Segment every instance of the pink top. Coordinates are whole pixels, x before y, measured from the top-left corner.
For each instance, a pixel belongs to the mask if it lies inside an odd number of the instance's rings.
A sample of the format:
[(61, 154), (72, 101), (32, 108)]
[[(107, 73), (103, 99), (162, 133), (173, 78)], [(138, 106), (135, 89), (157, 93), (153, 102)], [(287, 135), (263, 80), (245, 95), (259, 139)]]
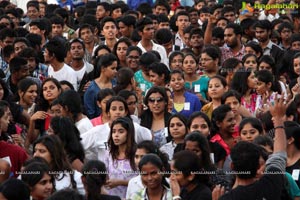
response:
[(243, 96), (241, 99), (241, 105), (242, 105), (253, 115), (255, 114), (256, 104), (257, 94), (255, 93), (253, 93), (251, 94), (250, 103), (247, 103), (244, 98)]
[(101, 116), (92, 119), (91, 122), (93, 125), (94, 126), (100, 125), (104, 124), (102, 119), (102, 115), (99, 115)]
[[(212, 142), (216, 142), (220, 144), (224, 149), (226, 151), (226, 155), (227, 157), (230, 153), (230, 148), (222, 138), (218, 132), (217, 134), (212, 137), (210, 141)], [(239, 135), (238, 131), (237, 131), (233, 133), (232, 136), (234, 139), (239, 137)]]

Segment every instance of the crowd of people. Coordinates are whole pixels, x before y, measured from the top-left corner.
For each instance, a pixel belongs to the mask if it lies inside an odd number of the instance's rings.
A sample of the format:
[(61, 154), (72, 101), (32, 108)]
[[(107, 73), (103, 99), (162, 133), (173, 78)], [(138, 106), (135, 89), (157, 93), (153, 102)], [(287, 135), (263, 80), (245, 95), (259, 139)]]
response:
[(300, 9), (282, 6), (268, 9), (266, 5), (298, 4), (296, 2), (271, 0), (267, 1), (244, 2), (229, 0), (129, 0), (125, 1), (69, 0), (1, 0), (0, 5), (0, 199), (15, 200), (103, 200), (107, 199), (146, 200), (239, 200), (268, 199), (277, 200), (300, 199)]

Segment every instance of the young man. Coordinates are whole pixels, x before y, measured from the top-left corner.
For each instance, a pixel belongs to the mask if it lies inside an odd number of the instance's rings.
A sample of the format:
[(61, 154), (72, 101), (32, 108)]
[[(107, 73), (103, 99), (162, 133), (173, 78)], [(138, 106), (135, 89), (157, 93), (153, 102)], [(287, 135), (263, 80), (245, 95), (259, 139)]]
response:
[(69, 15), (66, 9), (62, 8), (59, 8), (55, 10), (54, 13), (55, 14), (61, 17), (64, 21), (63, 31), (63, 35), (67, 40), (71, 40), (72, 39), (77, 38), (77, 34), (76, 34), (75, 30), (74, 30), (67, 25), (67, 23), (69, 19)]
[(51, 40), (46, 44), (45, 48), (44, 57), (45, 63), (49, 63), (48, 72), (48, 76), (51, 77), (55, 78), (59, 81), (65, 80), (70, 82), (73, 86), (76, 91), (77, 89), (77, 78), (74, 70), (68, 65), (64, 63), (64, 59), (66, 55), (65, 46), (61, 41), (57, 40)]
[[(221, 192), (220, 186), (217, 186), (213, 193), (214, 199), (227, 200), (235, 200), (242, 199), (246, 200), (261, 199), (268, 199), (277, 200), (281, 199), (282, 192), (286, 181), (284, 176), (285, 172), (287, 155), (286, 151), (287, 141), (284, 126), (284, 119), (287, 107), (283, 95), (275, 100), (275, 106), (269, 104), (275, 131), (274, 146), (273, 154), (271, 154), (266, 162), (266, 166), (260, 164), (260, 158), (262, 154), (260, 147), (250, 142), (240, 142), (235, 145), (231, 151), (232, 164), (232, 168), (236, 173), (236, 183), (237, 187), (222, 196), (224, 191)], [(257, 174), (265, 172), (263, 176), (257, 181)]]
[(42, 41), (41, 42), (42, 46), (44, 46), (48, 40), (48, 33), (45, 21), (47, 19), (38, 19), (36, 20), (32, 20), (29, 24), (29, 32), (32, 33), (40, 35), (42, 37)]
[(142, 19), (137, 22), (137, 27), (139, 34), (140, 35), (142, 39), (141, 40), (137, 45), (142, 51), (143, 53), (154, 50), (160, 53), (161, 58), (161, 62), (167, 65), (168, 67), (168, 59), (165, 48), (162, 46), (153, 42), (154, 34), (154, 29), (152, 21), (150, 18), (147, 17)]
[(52, 29), (51, 33), (51, 37), (53, 38), (57, 36), (62, 37), (64, 37), (63, 33), (64, 23), (64, 19), (59, 16), (54, 16), (50, 18)]
[(167, 16), (169, 15), (170, 11), (170, 7), (169, 3), (165, 0), (157, 0), (156, 2), (155, 0), (154, 9), (154, 13), (155, 15), (164, 14)]
[(105, 2), (102, 2), (97, 4), (96, 14), (96, 18), (99, 22), (105, 17), (109, 16), (110, 14), (111, 7), (109, 3)]
[(39, 18), (39, 5), (37, 1), (29, 1), (27, 4), (27, 16), (29, 19), (29, 23), (27, 23), (24, 27), (25, 28), (28, 30), (29, 30), (29, 24), (32, 20), (35, 20)]
[(293, 31), (293, 25), (292, 27), (291, 23), (287, 22), (284, 22), (280, 24), (278, 30), (279, 33), (281, 38), (281, 43), (279, 45), (281, 48), (286, 50), (286, 49), (290, 48), (291, 42), (291, 38)]
[(12, 45), (15, 38), (17, 36), (15, 31), (11, 29), (5, 28), (0, 31), (0, 46), (1, 50), (0, 55), (0, 68), (4, 73), (7, 76), (9, 72), (8, 63), (6, 62), (5, 61), (3, 57), (3, 48), (9, 45)]
[(189, 26), (190, 24), (189, 15), (188, 13), (184, 11), (180, 11), (176, 16), (176, 25), (178, 28), (178, 30), (175, 36), (174, 42), (175, 46), (175, 50), (180, 50), (186, 47), (186, 44), (184, 40), (184, 32), (185, 28)]
[(104, 44), (107, 45), (112, 51), (114, 46), (117, 41), (117, 36), (118, 32), (117, 25), (116, 21), (111, 17), (105, 17), (101, 22), (100, 27), (101, 33), (104, 37)]
[(227, 19), (229, 19), (227, 20), (231, 23), (235, 23), (236, 17), (234, 8), (232, 6), (228, 6), (223, 8), (221, 13), (222, 13), (221, 15)]
[(87, 24), (82, 24), (79, 29), (78, 34), (79, 32), (79, 38), (83, 40), (85, 47), (85, 54), (84, 58), (87, 62), (91, 62), (92, 58), (92, 54), (94, 50), (97, 45), (95, 38), (94, 31), (93, 27), (91, 25)]
[(202, 49), (204, 45), (203, 39), (204, 35), (203, 31), (199, 28), (193, 28), (190, 33), (189, 42), (192, 48), (192, 51), (195, 53), (193, 54), (199, 58), (201, 54)]
[(199, 17), (198, 10), (193, 7), (188, 10), (191, 26), (193, 26), (195, 28), (199, 28), (200, 26), (199, 22), (198, 21)]

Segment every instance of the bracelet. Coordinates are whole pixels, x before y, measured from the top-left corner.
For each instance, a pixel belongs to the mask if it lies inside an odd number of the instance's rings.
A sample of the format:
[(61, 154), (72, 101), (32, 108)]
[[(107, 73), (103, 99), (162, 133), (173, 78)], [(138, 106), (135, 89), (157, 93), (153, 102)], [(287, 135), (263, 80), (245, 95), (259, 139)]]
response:
[(177, 195), (178, 196), (173, 196), (173, 198), (171, 199), (176, 200), (181, 200), (181, 197)]
[(284, 129), (285, 127), (281, 125), (282, 126), (278, 126), (274, 127), (274, 130), (279, 129)]

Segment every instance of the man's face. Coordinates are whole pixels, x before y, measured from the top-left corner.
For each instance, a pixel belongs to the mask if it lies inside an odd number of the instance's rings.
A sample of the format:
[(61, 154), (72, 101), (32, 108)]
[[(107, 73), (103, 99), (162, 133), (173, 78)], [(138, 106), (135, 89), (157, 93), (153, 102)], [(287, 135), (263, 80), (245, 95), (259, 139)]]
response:
[(36, 26), (34, 25), (32, 26), (30, 26), (29, 31), (31, 33), (41, 35), (41, 36), (45, 34), (43, 33), (46, 31), (43, 31)]
[(141, 33), (141, 37), (145, 39), (152, 40), (154, 37), (154, 28), (153, 24), (149, 24), (147, 25), (146, 25)]
[(32, 72), (34, 71), (37, 65), (36, 60), (34, 57), (28, 57), (30, 58), (25, 58), (27, 61), (27, 66), (29, 67), (29, 71)]
[(158, 29), (167, 28), (165, 29), (170, 29), (169, 22), (162, 22), (158, 24)]
[(259, 42), (265, 42), (269, 40), (270, 31), (266, 30), (268, 29), (264, 29), (257, 27), (255, 29), (255, 36)]
[(20, 52), (27, 47), (28, 47), (27, 44), (21, 41), (20, 42), (16, 42), (14, 45), (14, 50), (15, 54), (19, 54), (19, 52)]
[(194, 48), (202, 48), (204, 43), (203, 42), (203, 37), (199, 34), (193, 34), (190, 39), (190, 45)]
[(59, 36), (63, 36), (63, 26), (60, 24), (52, 24), (52, 37)]
[(224, 41), (227, 45), (228, 47), (233, 48), (237, 46), (238, 44), (238, 35), (235, 34), (233, 29), (231, 28), (226, 28), (224, 32)]
[(1, 47), (3, 48), (9, 45), (12, 45), (15, 38), (13, 37), (6, 37), (2, 40), (4, 41), (1, 41)]
[(22, 68), (18, 71), (14, 73), (16, 73), (16, 78), (18, 81), (23, 79), (27, 77), (28, 75), (29, 77), (29, 67), (26, 65), (20, 67)]
[(176, 25), (178, 28), (178, 30), (184, 31), (184, 29), (190, 25), (189, 17), (184, 15), (180, 15), (180, 17), (179, 15), (176, 21)]
[(294, 50), (298, 50), (299, 52), (300, 48), (300, 41), (294, 41), (291, 45), (291, 49)]
[(84, 49), (81, 43), (79, 42), (74, 42), (71, 44), (70, 51), (71, 55), (73, 60), (82, 60), (84, 56)]
[(231, 12), (224, 13), (224, 17), (230, 21), (228, 22), (234, 23), (235, 19), (236, 21), (235, 13), (231, 11)]
[(117, 31), (118, 33), (117, 28), (114, 22), (109, 21), (105, 23), (103, 27), (102, 34), (105, 38), (106, 39), (112, 39), (116, 38), (117, 33)]
[(10, 20), (6, 18), (2, 18), (0, 21), (0, 24), (6, 26), (6, 28), (12, 28), (11, 25), (10, 21), (8, 21)]
[(92, 31), (90, 30), (92, 29), (86, 28), (80, 30), (80, 36), (81, 34), (80, 38), (85, 42), (83, 43), (88, 44), (94, 41), (94, 35)]
[(107, 17), (107, 12), (102, 5), (98, 5), (100, 6), (97, 6), (96, 15), (96, 17), (98, 21), (105, 17), (106, 15)]
[(281, 32), (280, 33), (281, 39), (284, 41), (289, 41), (292, 35), (292, 31), (291, 30), (287, 28), (283, 28)]
[(27, 11), (27, 15), (31, 20), (36, 19), (39, 17), (39, 11), (33, 6), (32, 6), (28, 8)]
[(200, 16), (200, 20), (203, 22), (207, 21), (209, 19), (210, 15), (210, 13), (201, 13)]
[(161, 14), (165, 14), (167, 17), (169, 13), (168, 14), (167, 8), (161, 5), (157, 5), (155, 8), (155, 14), (157, 15)]
[(196, 11), (194, 11), (190, 13), (189, 14), (191, 24), (197, 24), (198, 22), (199, 15), (198, 14)]

